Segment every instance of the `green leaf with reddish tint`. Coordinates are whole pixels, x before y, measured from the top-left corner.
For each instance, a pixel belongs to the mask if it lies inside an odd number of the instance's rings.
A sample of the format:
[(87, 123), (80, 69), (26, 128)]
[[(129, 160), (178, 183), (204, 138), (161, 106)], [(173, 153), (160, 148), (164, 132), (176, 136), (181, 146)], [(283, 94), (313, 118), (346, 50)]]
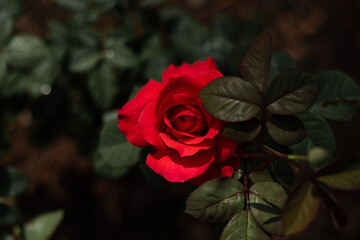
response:
[(335, 151), (335, 138), (331, 128), (328, 122), (322, 117), (312, 113), (306, 112), (307, 113), (298, 114), (297, 116), (303, 124), (307, 135), (307, 139), (305, 145), (307, 152), (311, 148), (315, 146), (322, 147), (331, 151)]
[(315, 104), (309, 110), (331, 120), (350, 121), (353, 117), (360, 109), (360, 86), (349, 76), (341, 72), (337, 71), (325, 71), (320, 73), (318, 77), (320, 81), (320, 86), (319, 95), (317, 100)]
[(261, 98), (254, 86), (242, 79), (243, 78), (228, 76), (230, 77), (223, 77), (216, 79), (203, 88), (199, 95), (206, 110), (215, 117), (224, 121), (233, 122), (245, 121), (250, 119), (256, 115), (261, 109), (260, 107), (261, 103)]
[(317, 180), (333, 188), (344, 190), (351, 190), (360, 188), (360, 159), (356, 158), (347, 160), (337, 161), (332, 163), (319, 170), (317, 174)]
[(315, 217), (319, 207), (320, 201), (316, 190), (314, 184), (308, 181), (304, 183), (294, 192), (290, 195), (288, 200), (284, 207), (282, 217), (283, 222), (285, 229), (285, 234), (288, 235), (297, 233), (301, 231), (307, 227), (311, 223)]
[(270, 34), (265, 34), (263, 37), (253, 44), (250, 48), (244, 55), (241, 62), (240, 67), (240, 71), (244, 79), (252, 84), (258, 91), (263, 93), (265, 92), (266, 82), (268, 78), (269, 74), (271, 61), (272, 51), (272, 42)]
[(253, 216), (256, 221), (263, 229), (269, 233), (280, 236), (284, 235), (284, 229), (283, 224), (281, 221), (281, 212), (287, 198), (287, 194), (281, 185), (275, 182), (261, 182), (253, 185), (250, 189), (250, 206), (251, 212)]
[(285, 145), (292, 145), (298, 143), (305, 138), (306, 134), (303, 125), (299, 119), (292, 115), (284, 116), (278, 115), (274, 115), (270, 117), (269, 122), (266, 122), (266, 126), (269, 134), (274, 141), (280, 144)]
[(278, 52), (274, 54), (273, 55), (271, 61), (269, 79), (267, 85), (269, 86), (271, 81), (279, 74), (289, 70), (297, 68), (296, 67), (296, 65), (293, 59), (287, 54), (283, 52)]
[(221, 235), (220, 240), (269, 240), (271, 239), (256, 222), (252, 215), (249, 211), (243, 210), (234, 216), (229, 222), (224, 229)]
[(292, 70), (280, 74), (272, 81), (270, 85), (266, 94), (266, 102), (267, 108), (270, 112), (283, 115), (287, 115), (299, 113), (303, 112), (309, 108), (315, 101), (318, 94), (319, 82), (314, 76), (309, 73), (304, 72), (297, 70)]
[(226, 127), (223, 133), (223, 136), (225, 136), (231, 139), (236, 142), (245, 142), (249, 141), (253, 139), (259, 134), (261, 127), (260, 122), (256, 118), (252, 118), (252, 119), (243, 122), (235, 123), (229, 123)]
[(189, 214), (199, 220), (205, 220), (210, 222), (221, 221), (227, 221), (237, 213), (244, 208), (244, 197), (243, 193), (244, 189), (243, 185), (238, 181), (234, 179), (230, 178), (218, 178), (206, 182), (192, 192), (187, 199), (185, 212)]

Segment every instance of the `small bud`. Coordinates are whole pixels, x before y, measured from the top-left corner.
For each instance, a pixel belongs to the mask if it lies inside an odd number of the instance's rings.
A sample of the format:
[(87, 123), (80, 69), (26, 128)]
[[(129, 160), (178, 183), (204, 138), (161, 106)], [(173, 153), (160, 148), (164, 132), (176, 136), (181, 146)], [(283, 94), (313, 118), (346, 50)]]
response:
[(243, 177), (244, 173), (242, 170), (238, 169), (234, 171), (233, 174), (233, 179), (238, 180)]
[(311, 148), (307, 155), (308, 160), (311, 165), (316, 166), (321, 166), (327, 163), (331, 160), (332, 154), (329, 150), (319, 147), (315, 147)]

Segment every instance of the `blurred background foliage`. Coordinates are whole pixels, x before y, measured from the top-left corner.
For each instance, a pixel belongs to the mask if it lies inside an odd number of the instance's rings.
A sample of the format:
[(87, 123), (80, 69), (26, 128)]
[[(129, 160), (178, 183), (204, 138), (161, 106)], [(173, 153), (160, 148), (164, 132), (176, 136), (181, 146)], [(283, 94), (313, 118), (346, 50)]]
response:
[[(358, 29), (360, 3), (354, 0), (344, 3), (338, 0), (324, 1), (276, 1), (186, 0), (0, 0), (0, 152), (1, 164), (17, 167), (2, 167), (0, 192), (1, 196), (0, 217), (3, 230), (22, 234), (29, 239), (47, 238), (53, 232), (33, 233), (31, 229), (36, 218), (43, 222), (44, 216), (51, 220), (44, 220), (56, 226), (64, 213), (56, 211), (31, 219), (47, 211), (63, 208), (66, 216), (52, 239), (218, 239), (222, 226), (200, 223), (183, 213), (186, 196), (193, 187), (186, 184), (165, 184), (140, 162), (140, 168), (132, 169), (121, 181), (103, 178), (98, 175), (115, 178), (125, 173), (104, 163), (96, 150), (102, 125), (115, 120), (114, 115), (104, 114), (123, 106), (133, 90), (144, 84), (151, 78), (160, 81), (162, 72), (170, 63), (179, 64), (213, 57), (224, 75), (239, 75), (239, 65), (242, 55), (255, 39), (266, 30), (273, 35), (274, 49), (287, 52), (296, 60), (298, 67), (316, 73), (326, 69), (336, 69), (347, 73), (359, 83), (360, 71), (359, 67), (360, 33)], [(322, 230), (332, 224), (323, 220), (320, 213), (315, 223), (319, 232), (312, 231), (313, 239), (358, 239), (359, 202), (342, 193), (352, 211), (348, 228), (340, 232)], [(358, 146), (359, 113), (351, 123), (331, 122), (337, 141), (337, 155), (355, 155), (360, 153)], [(290, 239), (309, 239), (304, 231), (303, 236), (296, 236)], [(22, 230), (12, 228), (26, 222)], [(144, 155), (139, 149), (135, 154)], [(13, 198), (25, 191), (21, 197)], [(17, 188), (8, 188), (12, 184)]]

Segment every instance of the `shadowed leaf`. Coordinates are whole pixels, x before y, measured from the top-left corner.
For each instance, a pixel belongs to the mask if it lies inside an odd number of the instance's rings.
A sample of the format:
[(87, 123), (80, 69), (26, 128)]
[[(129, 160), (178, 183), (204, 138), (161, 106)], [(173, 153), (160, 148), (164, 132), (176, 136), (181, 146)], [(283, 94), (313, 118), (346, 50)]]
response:
[(360, 87), (352, 78), (345, 74), (341, 72), (335, 71), (325, 71), (320, 73), (318, 77), (320, 81), (320, 86), (319, 95), (317, 100), (315, 104), (311, 107), (310, 111), (311, 111), (329, 119), (343, 121), (350, 121), (353, 117), (360, 109)]
[(271, 83), (266, 94), (266, 100), (267, 108), (270, 112), (279, 114), (284, 115), (294, 114), (298, 113), (303, 112), (309, 108), (315, 101), (318, 93), (319, 83), (315, 78), (315, 77), (308, 73), (296, 70), (290, 70), (292, 71), (285, 72), (278, 75)]
[(191, 215), (199, 220), (204, 220), (212, 222), (219, 221), (227, 221), (232, 217), (238, 212), (243, 209), (244, 205), (244, 195), (241, 193), (244, 189), (242, 184), (238, 181), (231, 178), (218, 178), (213, 180), (206, 182), (192, 192), (189, 197), (186, 203), (186, 208), (185, 212)]
[(270, 117), (269, 122), (266, 122), (267, 129), (270, 135), (274, 141), (280, 144), (285, 145), (292, 145), (298, 143), (305, 138), (306, 134), (305, 133), (304, 127), (300, 120), (295, 117), (294, 115), (286, 116), (274, 115)]
[[(250, 189), (250, 206), (251, 212), (254, 218), (258, 224), (260, 224), (263, 229), (268, 232), (280, 236), (284, 234), (283, 222), (279, 221), (274, 221), (274, 217), (278, 218), (281, 214), (282, 208), (287, 198), (287, 194), (281, 185), (275, 182), (261, 182), (253, 185)], [(269, 219), (273, 219), (270, 222)]]
[(255, 42), (245, 54), (241, 62), (240, 67), (240, 71), (244, 79), (252, 84), (258, 91), (263, 93), (265, 92), (266, 82), (268, 78), (270, 67), (272, 52), (272, 40), (270, 34), (266, 34), (262, 38)]
[(228, 123), (223, 133), (223, 135), (237, 142), (246, 142), (251, 140), (255, 138), (259, 133), (261, 128), (260, 123), (256, 118), (252, 118), (252, 119), (242, 122), (236, 123)]
[(289, 197), (289, 199), (284, 208), (282, 218), (285, 228), (286, 235), (294, 234), (300, 232), (310, 224), (313, 220), (318, 210), (320, 201), (317, 195), (316, 190), (314, 186), (311, 182), (307, 182), (302, 185), (294, 192)]
[(220, 240), (269, 240), (271, 239), (261, 228), (256, 222), (250, 212), (244, 210), (235, 215), (229, 222), (225, 228), (221, 235)]
[(225, 121), (234, 122), (245, 121), (250, 119), (257, 114), (260, 110), (261, 99), (255, 88), (249, 83), (238, 77), (221, 77), (211, 82), (203, 88), (199, 95), (205, 108), (209, 113), (217, 118)]
[(293, 59), (287, 54), (283, 52), (277, 52), (273, 54), (271, 61), (269, 79), (267, 85), (269, 86), (272, 80), (279, 74), (289, 70), (297, 68), (296, 67), (296, 65)]

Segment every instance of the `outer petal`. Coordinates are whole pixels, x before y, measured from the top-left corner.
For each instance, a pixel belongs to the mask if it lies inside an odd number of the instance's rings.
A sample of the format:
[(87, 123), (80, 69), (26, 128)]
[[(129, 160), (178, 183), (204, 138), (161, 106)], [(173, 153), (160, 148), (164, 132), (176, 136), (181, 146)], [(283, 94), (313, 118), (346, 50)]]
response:
[(181, 65), (177, 67), (172, 64), (165, 70), (162, 76), (162, 80), (163, 84), (168, 82), (170, 78), (175, 78), (180, 77), (185, 75), (190, 76), (195, 76), (201, 73), (206, 72), (212, 70), (217, 70), (217, 67), (215, 62), (212, 58), (208, 57), (205, 61), (197, 61), (192, 64), (194, 65), (189, 65), (188, 63), (184, 63)]
[(139, 112), (138, 112), (126, 110), (121, 110), (116, 111), (118, 112), (118, 122), (119, 122), (118, 126), (120, 131), (124, 133), (129, 142), (136, 146), (140, 147), (144, 147), (149, 146), (149, 144), (144, 138), (137, 125), (138, 120), (139, 116)]
[(203, 183), (212, 179), (220, 177), (232, 177), (233, 173), (233, 170), (238, 168), (240, 166), (241, 160), (241, 159), (237, 157), (238, 158), (230, 158), (229, 160), (218, 163), (215, 163), (211, 164), (207, 171), (195, 178), (188, 180), (192, 183), (198, 186), (199, 186)]
[(145, 140), (157, 149), (161, 149), (165, 151), (166, 147), (163, 142), (159, 135), (161, 126), (159, 122), (156, 118), (155, 113), (156, 101), (149, 103), (144, 109), (141, 114), (138, 121), (139, 121), (138, 126)]
[(157, 99), (160, 93), (164, 86), (162, 83), (157, 82), (151, 79), (143, 88), (139, 90), (135, 97), (124, 105), (121, 109), (117, 111), (118, 113), (119, 130), (124, 133), (128, 140), (130, 142), (134, 145), (141, 147), (145, 147), (149, 145), (149, 144), (144, 138), (138, 127), (138, 120), (142, 111), (148, 103)]
[[(234, 154), (238, 144), (230, 139), (226, 137), (222, 136), (221, 135), (218, 139), (216, 147), (216, 157), (215, 162), (221, 162), (226, 160), (230, 158)], [(241, 142), (239, 145), (243, 146), (242, 145)]]
[(184, 182), (190, 179), (200, 175), (206, 171), (214, 159), (214, 151), (211, 150), (207, 151), (201, 151), (197, 154), (193, 156), (189, 157), (182, 157), (178, 156), (175, 152), (172, 154), (166, 154), (160, 151), (158, 151), (153, 154), (149, 154), (146, 162), (149, 167), (156, 173), (164, 177), (167, 181), (174, 182)]

